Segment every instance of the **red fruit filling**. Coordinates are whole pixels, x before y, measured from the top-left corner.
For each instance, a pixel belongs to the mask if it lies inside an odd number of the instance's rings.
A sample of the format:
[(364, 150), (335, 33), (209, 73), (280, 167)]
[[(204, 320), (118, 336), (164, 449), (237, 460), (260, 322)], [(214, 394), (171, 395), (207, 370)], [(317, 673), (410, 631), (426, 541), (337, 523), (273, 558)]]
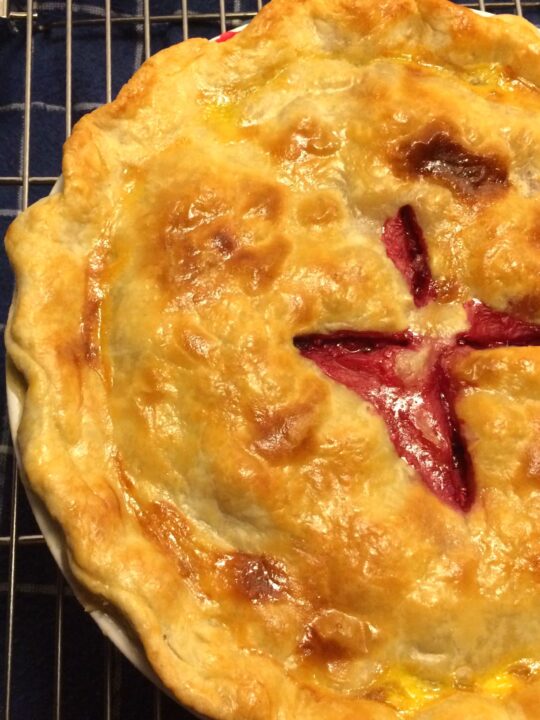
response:
[[(456, 387), (450, 371), (453, 356), (465, 348), (483, 349), (501, 346), (540, 345), (540, 326), (492, 309), (476, 299), (465, 304), (470, 327), (451, 342), (419, 337), (407, 332), (389, 334), (373, 332), (340, 331), (329, 335), (312, 335), (295, 338), (294, 342), (302, 355), (316, 363), (325, 374), (349, 388), (372, 405), (385, 421), (391, 439), (399, 455), (416, 470), (427, 487), (442, 501), (459, 510), (467, 511), (474, 501), (475, 489), (472, 463), (455, 410)], [(436, 296), (428, 261), (426, 243), (412, 207), (407, 205), (385, 223), (382, 237), (388, 255), (407, 282), (416, 306), (421, 308)], [(460, 152), (437, 136), (426, 147), (437, 155), (437, 165), (425, 165), (424, 173), (441, 174), (459, 171), (469, 183), (502, 182), (497, 168), (474, 156)]]
[(428, 262), (427, 249), (423, 233), (417, 221), (413, 208), (408, 205), (401, 208), (396, 216), (386, 221), (383, 231), (382, 238), (385, 245), (387, 254), (406, 281), (416, 306), (422, 307), (435, 297), (434, 286)]
[(531, 346), (540, 344), (540, 325), (523, 321), (513, 316), (492, 309), (477, 300), (471, 300), (465, 306), (470, 326), (469, 330), (456, 336), (458, 343), (476, 348), (488, 348), (500, 346)]
[[(361, 337), (310, 336), (298, 338), (295, 342), (302, 355), (316, 363), (325, 374), (344, 385), (370, 403), (384, 419), (396, 450), (419, 474), (424, 483), (444, 502), (463, 511), (469, 510), (474, 498), (474, 486), (471, 463), (454, 409), (454, 393), (451, 377), (448, 371), (449, 357), (434, 342), (411, 337), (404, 342), (404, 335), (370, 336)], [(421, 347), (427, 350), (424, 367), (416, 368), (415, 356)]]

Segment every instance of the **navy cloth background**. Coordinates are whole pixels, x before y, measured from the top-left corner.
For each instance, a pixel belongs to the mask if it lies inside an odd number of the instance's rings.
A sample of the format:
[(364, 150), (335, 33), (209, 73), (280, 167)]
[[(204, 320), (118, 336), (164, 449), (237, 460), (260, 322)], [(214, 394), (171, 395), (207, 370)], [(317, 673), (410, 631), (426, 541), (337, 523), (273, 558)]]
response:
[[(13, 720), (39, 720), (51, 717), (55, 632), (55, 569), (45, 547), (21, 547), (18, 552), (13, 693)], [(35, 2), (38, 19), (34, 37), (32, 88), (30, 176), (58, 176), (61, 168), (61, 149), (65, 134), (65, 28), (61, 23), (65, 18), (65, 4), (61, 2)], [(103, 661), (106, 650), (98, 631), (73, 600), (65, 602), (63, 719), (94, 720), (103, 717)], [(20, 176), (22, 172), (22, 139), (24, 102), (25, 28), (0, 20), (0, 177)], [(105, 49), (103, 24), (75, 28), (73, 35), (73, 121), (105, 101)], [(151, 692), (141, 677), (125, 663), (113, 658), (113, 718), (136, 720), (152, 717)], [(113, 27), (113, 95), (132, 74), (144, 58), (142, 25), (117, 25)], [(8, 533), (12, 459), (5, 413), (4, 380), (0, 380), (0, 536)], [(21, 187), (0, 185), (0, 239), (19, 210), (21, 203)], [(5, 640), (6, 580), (8, 573), (8, 548), (0, 548), (0, 709), (2, 705), (3, 645)], [(12, 279), (4, 252), (0, 248), (0, 332), (4, 329), (12, 288)], [(152, 53), (181, 39), (181, 23), (160, 23), (152, 26)], [(104, 4), (89, 1), (73, 4), (74, 20), (104, 17)], [(210, 37), (220, 33), (219, 20), (191, 19), (189, 35)], [(142, 15), (143, 0), (112, 0), (113, 15)], [(181, 0), (150, 0), (150, 8), (153, 15), (179, 13)], [(188, 0), (190, 13), (219, 13), (219, 0)], [(19, 534), (37, 531), (22, 495)], [(227, 12), (256, 10), (256, 0), (226, 0)], [(31, 186), (29, 201), (33, 202), (51, 191), (50, 185)], [(172, 704), (163, 713), (164, 718), (185, 716)], [(4, 375), (4, 353), (0, 350), (0, 379)], [(529, 14), (529, 19), (540, 23), (540, 13)]]

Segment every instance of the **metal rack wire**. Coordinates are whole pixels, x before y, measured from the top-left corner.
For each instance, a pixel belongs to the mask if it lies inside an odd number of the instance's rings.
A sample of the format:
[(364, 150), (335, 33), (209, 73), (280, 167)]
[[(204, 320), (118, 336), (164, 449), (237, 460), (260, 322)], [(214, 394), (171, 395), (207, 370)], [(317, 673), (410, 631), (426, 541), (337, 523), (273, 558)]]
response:
[[(84, 615), (46, 551), (43, 537), (28, 519), (30, 515), (14, 461), (11, 476), (6, 484), (11, 490), (10, 509), (7, 534), (0, 533), (0, 561), (3, 553), (7, 576), (5, 580), (0, 562), (0, 600), (5, 597), (6, 619), (3, 628), (0, 620), (0, 642), (4, 636), (3, 662), (4, 670), (0, 683), (0, 720), (39, 720), (52, 717), (57, 720), (105, 719), (103, 720), (187, 718), (192, 716), (175, 705), (136, 673)], [(104, 95), (108, 102), (113, 94), (113, 27), (135, 25), (142, 38), (145, 59), (152, 53), (152, 30), (158, 24), (168, 24), (179, 28), (182, 40), (200, 32), (200, 24), (205, 23), (205, 35), (216, 35), (249, 20), (262, 5), (264, 0), (253, 0), (253, 10), (242, 12), (240, 2), (225, 0), (198, 2), (195, 10), (191, 0), (177, 0), (178, 9), (171, 13), (152, 14), (149, 0), (141, 0), (142, 12), (113, 14), (110, 0), (103, 0), (103, 17), (74, 18), (72, 0), (66, 0), (64, 16), (48, 22), (42, 17), (40, 1), (28, 0), (23, 10), (11, 8), (10, 0), (0, 0), (0, 23), (8, 23), (17, 31), (25, 34), (24, 111), (22, 133), (22, 172), (18, 175), (4, 175), (0, 164), (0, 185), (18, 189), (21, 211), (28, 206), (31, 188), (41, 188), (46, 195), (57, 179), (52, 176), (31, 175), (32, 108), (34, 67), (33, 40), (36, 35), (55, 29), (64, 32), (65, 54), (65, 135), (70, 135), (73, 121), (73, 31), (76, 26), (96, 26), (102, 34), (102, 45), (105, 56)], [(35, 596), (54, 598), (54, 616), (52, 666), (45, 669), (49, 689), (43, 694), (49, 701), (35, 718), (22, 711), (14, 712), (14, 679), (17, 656), (24, 655), (32, 638), (16, 642), (16, 632), (19, 622), (18, 606), (25, 598)], [(65, 656), (68, 633), (78, 634), (84, 624), (86, 637), (93, 633), (92, 648), (102, 647), (84, 670), (98, 681), (89, 686), (88, 697), (77, 697), (77, 712), (64, 703), (67, 684), (65, 674), (69, 666)], [(540, 0), (479, 0), (462, 4), (489, 12), (512, 12), (540, 22)], [(36, 563), (49, 563), (49, 574), (56, 573), (54, 582), (25, 581), (18, 573), (20, 553), (41, 553)], [(127, 709), (122, 694), (135, 695), (136, 701)], [(151, 0), (155, 9), (160, 7), (160, 0)], [(26, 682), (32, 683), (35, 678), (29, 677)], [(121, 683), (122, 675), (129, 678)]]

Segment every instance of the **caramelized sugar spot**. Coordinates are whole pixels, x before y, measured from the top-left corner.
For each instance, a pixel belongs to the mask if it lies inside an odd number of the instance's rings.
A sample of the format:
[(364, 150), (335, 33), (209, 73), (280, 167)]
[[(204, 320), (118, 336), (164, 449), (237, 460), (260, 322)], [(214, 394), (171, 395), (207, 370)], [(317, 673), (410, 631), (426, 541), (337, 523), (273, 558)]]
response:
[(270, 462), (278, 462), (297, 458), (307, 451), (313, 442), (318, 422), (320, 398), (313, 392), (311, 398), (307, 397), (305, 402), (299, 402), (286, 407), (271, 407), (255, 408), (253, 414), (253, 421), (255, 437), (253, 444), (254, 450)]
[(398, 174), (427, 177), (448, 188), (463, 198), (469, 199), (479, 194), (494, 193), (506, 190), (509, 184), (507, 167), (503, 159), (495, 155), (479, 155), (466, 148), (454, 138), (449, 130), (438, 127), (431, 127), (418, 137), (406, 141), (400, 144), (392, 163)]
[(177, 568), (181, 575), (185, 577), (190, 576), (193, 572), (196, 565), (189, 549), (190, 543), (186, 541), (190, 533), (189, 526), (178, 510), (168, 502), (153, 502), (138, 511), (139, 520), (145, 532), (167, 553), (174, 559)]
[(265, 555), (257, 555), (241, 552), (235, 552), (219, 560), (217, 565), (225, 570), (226, 575), (230, 588), (241, 596), (253, 603), (261, 603), (279, 600), (288, 591), (289, 581), (285, 568), (283, 564)]
[(307, 627), (300, 644), (300, 652), (305, 656), (317, 661), (330, 662), (358, 657), (367, 654), (377, 633), (374, 627), (368, 622), (333, 609), (325, 611), (316, 617)]

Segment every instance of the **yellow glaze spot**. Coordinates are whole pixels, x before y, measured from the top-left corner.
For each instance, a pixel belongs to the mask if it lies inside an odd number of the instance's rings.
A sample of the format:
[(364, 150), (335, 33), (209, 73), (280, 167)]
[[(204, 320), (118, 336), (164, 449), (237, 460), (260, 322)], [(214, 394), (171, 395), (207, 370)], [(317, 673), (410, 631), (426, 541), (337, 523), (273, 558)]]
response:
[(521, 683), (520, 679), (506, 670), (497, 673), (484, 676), (479, 679), (476, 686), (482, 691), (491, 696), (501, 699), (518, 688)]
[[(423, 709), (432, 702), (441, 701), (455, 689), (451, 686), (422, 679), (402, 668), (394, 668), (386, 671), (378, 680), (377, 684), (371, 689), (370, 696), (384, 698), (385, 703), (399, 711), (400, 717), (405, 718), (413, 718), (417, 712)], [(498, 672), (487, 673), (479, 677), (470, 689), (490, 697), (498, 699), (503, 699), (520, 687), (522, 683), (522, 678), (506, 669)]]
[(428, 703), (440, 699), (449, 693), (442, 684), (429, 681), (422, 679), (402, 668), (394, 668), (386, 671), (382, 676), (377, 684), (377, 688), (384, 694), (384, 698), (386, 703), (400, 712), (401, 717), (406, 718), (413, 717), (415, 713), (425, 707)]
[(239, 105), (235, 102), (231, 102), (229, 98), (221, 98), (216, 102), (205, 104), (203, 112), (204, 119), (213, 132), (217, 132), (221, 140), (230, 141), (237, 140), (239, 136), (238, 127), (239, 129)]

